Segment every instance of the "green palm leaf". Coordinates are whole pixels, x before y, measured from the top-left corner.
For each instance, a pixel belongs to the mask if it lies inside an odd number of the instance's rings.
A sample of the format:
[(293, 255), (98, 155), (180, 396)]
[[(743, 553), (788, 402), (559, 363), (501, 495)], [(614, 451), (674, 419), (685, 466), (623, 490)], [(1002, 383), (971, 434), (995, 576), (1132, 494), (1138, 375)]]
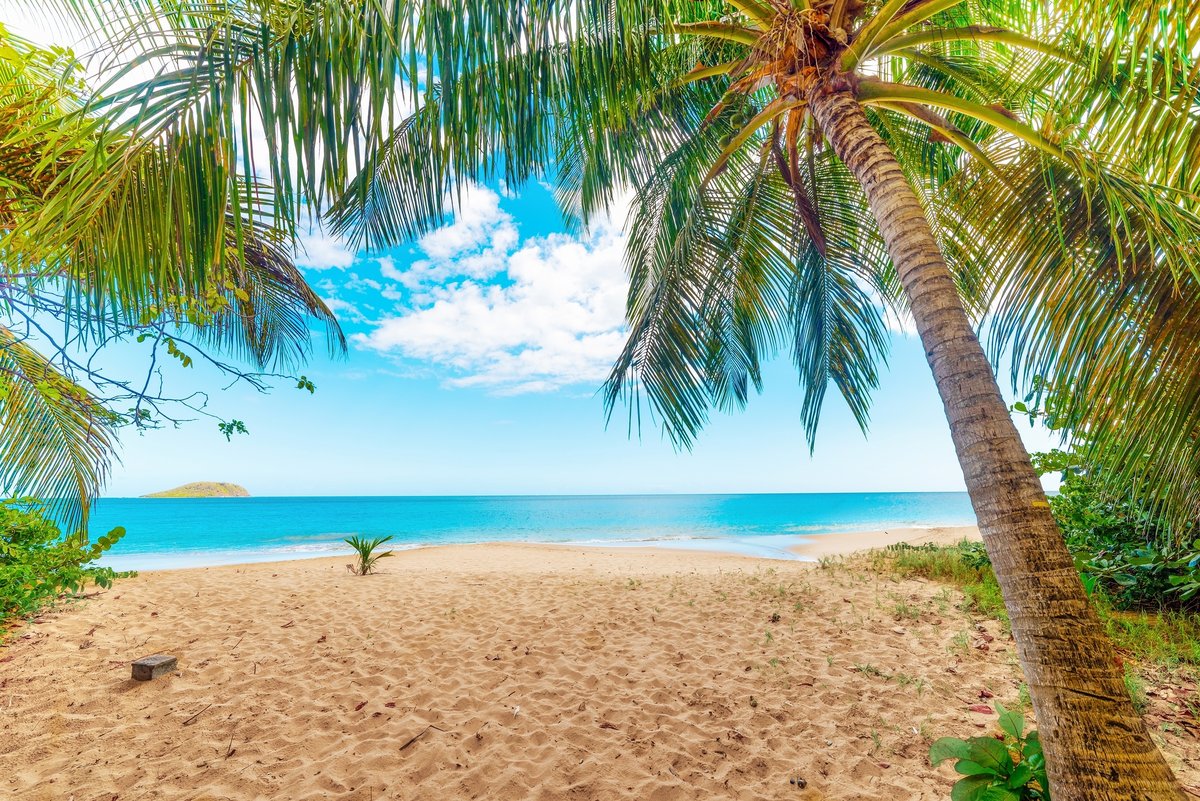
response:
[[(70, 59), (9, 36), (0, 66), (0, 243), (6, 277), (0, 300), (6, 310), (58, 318), (74, 348), (93, 349), (146, 325), (188, 336), (194, 344), (231, 354), (261, 369), (287, 369), (300, 363), (313, 349), (312, 321), (321, 323), (330, 353), (345, 351), (345, 339), (332, 313), (291, 262), (291, 237), (274, 226), (275, 195), (270, 188), (213, 161), (212, 137), (183, 125), (166, 144), (128, 132), (117, 138), (125, 120), (98, 116)], [(111, 458), (111, 430), (118, 419), (36, 353), (47, 344), (18, 341), (9, 333), (0, 352), (10, 363), (9, 405), (4, 422), (6, 491), (69, 500), (72, 525), (84, 522), (88, 500), (98, 492)]]
[(0, 328), (0, 485), (11, 494), (33, 495), (47, 500), (68, 531), (86, 524), (89, 504), (102, 487), (112, 461), (115, 442), (112, 431), (114, 416), (78, 385), (63, 376), (41, 354), (7, 328)]

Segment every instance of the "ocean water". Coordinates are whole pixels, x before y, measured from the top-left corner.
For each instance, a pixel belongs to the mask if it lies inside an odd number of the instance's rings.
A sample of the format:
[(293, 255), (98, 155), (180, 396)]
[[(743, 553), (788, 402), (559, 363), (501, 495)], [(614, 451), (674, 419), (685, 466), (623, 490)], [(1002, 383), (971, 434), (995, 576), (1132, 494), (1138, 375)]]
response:
[(118, 525), (126, 527), (126, 536), (100, 562), (121, 570), (146, 570), (326, 556), (350, 552), (342, 541), (347, 536), (392, 536), (391, 548), (492, 541), (506, 541), (698, 548), (788, 559), (787, 546), (826, 533), (905, 526), (968, 525), (976, 522), (966, 493), (842, 493), (816, 494), (431, 497), (267, 497), (200, 499), (103, 499), (97, 503), (89, 529), (96, 536)]

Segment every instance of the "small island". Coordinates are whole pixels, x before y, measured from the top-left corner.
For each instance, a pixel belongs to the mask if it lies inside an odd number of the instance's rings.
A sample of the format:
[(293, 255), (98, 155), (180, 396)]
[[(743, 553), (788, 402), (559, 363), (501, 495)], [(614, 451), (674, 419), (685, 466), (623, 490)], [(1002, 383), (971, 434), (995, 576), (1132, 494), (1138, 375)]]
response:
[(250, 497), (249, 492), (242, 486), (226, 482), (217, 482), (201, 481), (186, 484), (172, 489), (140, 496), (144, 498), (213, 498), (236, 497)]

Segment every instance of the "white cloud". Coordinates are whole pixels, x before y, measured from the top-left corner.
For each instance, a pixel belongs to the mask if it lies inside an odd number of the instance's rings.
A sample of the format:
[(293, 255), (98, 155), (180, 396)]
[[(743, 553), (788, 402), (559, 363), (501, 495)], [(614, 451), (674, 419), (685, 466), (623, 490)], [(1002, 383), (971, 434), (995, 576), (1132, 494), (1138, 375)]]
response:
[(327, 307), (336, 315), (344, 320), (349, 320), (357, 322), (361, 322), (366, 319), (360, 309), (354, 304), (348, 301), (335, 297), (325, 297), (323, 300)]
[(399, 280), (403, 277), (403, 273), (396, 267), (393, 259), (389, 256), (385, 256), (376, 259), (379, 265), (381, 274), (384, 278), (391, 280)]
[(489, 188), (472, 185), (465, 189), (458, 205), (454, 221), (421, 237), (416, 244), (427, 257), (413, 263), (407, 270), (399, 271), (391, 261), (380, 260), (381, 273), (386, 278), (399, 281), (411, 289), (430, 283), (441, 283), (453, 277), (488, 278), (503, 270), (506, 257), (519, 243), (519, 235), (512, 217), (500, 207), (500, 196)]
[(369, 278), (362, 277), (356, 273), (351, 273), (349, 279), (343, 283), (343, 288), (350, 291), (362, 291), (367, 290), (382, 291), (383, 286), (379, 281)]
[[(439, 365), (453, 370), (452, 385), (482, 387), (501, 393), (550, 391), (570, 384), (600, 382), (606, 375), (624, 340), (625, 276), (623, 266), (624, 237), (614, 225), (600, 225), (582, 239), (560, 234), (530, 239), (517, 249), (516, 229), (510, 217), (500, 208), (495, 193), (479, 189), (467, 214), (420, 243), (433, 258), (419, 275), (404, 274), (424, 285), (414, 307), (400, 315), (384, 319), (372, 332), (355, 336), (357, 345)], [(462, 280), (434, 287), (424, 283), (449, 274)], [(506, 281), (494, 283), (484, 280), (502, 273)]]
[(338, 269), (345, 269), (354, 263), (356, 255), (343, 238), (329, 234), (315, 224), (308, 232), (299, 236), (295, 256), (296, 263), (300, 266), (315, 270)]

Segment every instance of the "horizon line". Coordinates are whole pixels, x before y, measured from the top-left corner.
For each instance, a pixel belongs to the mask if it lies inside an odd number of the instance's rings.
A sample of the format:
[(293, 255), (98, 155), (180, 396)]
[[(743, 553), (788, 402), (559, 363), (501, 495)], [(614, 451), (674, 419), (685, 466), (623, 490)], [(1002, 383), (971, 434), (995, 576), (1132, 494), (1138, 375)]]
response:
[(148, 497), (144, 495), (107, 495), (96, 498), (97, 502), (104, 500), (236, 500), (292, 498), (406, 498), (414, 499), (495, 498), (577, 498), (739, 496), (833, 495), (876, 495), (967, 494), (967, 490), (874, 490), (768, 491), (623, 492), (510, 493), (475, 493), (379, 494), (286, 494), (197, 497)]

